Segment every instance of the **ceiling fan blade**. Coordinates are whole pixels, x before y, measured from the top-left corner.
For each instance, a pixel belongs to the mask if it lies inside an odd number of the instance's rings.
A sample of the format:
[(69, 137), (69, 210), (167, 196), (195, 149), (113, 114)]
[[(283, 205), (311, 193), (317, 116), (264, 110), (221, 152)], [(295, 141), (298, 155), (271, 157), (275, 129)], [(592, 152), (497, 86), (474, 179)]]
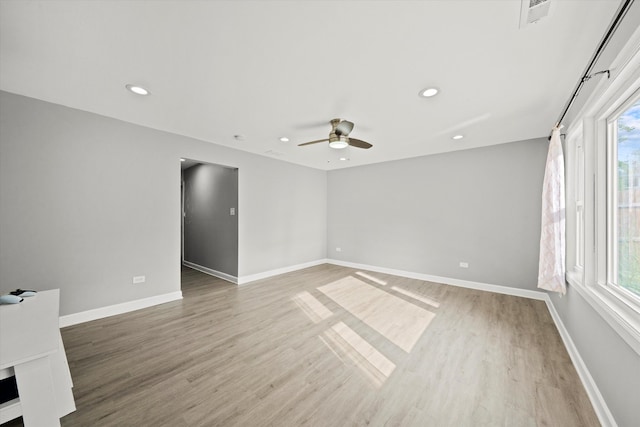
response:
[(298, 146), (302, 146), (309, 145), (317, 143), (329, 141), (329, 139), (320, 139), (322, 140), (317, 140), (304, 143), (300, 144), (298, 144)]
[(337, 124), (335, 131), (337, 135), (348, 136), (350, 132), (351, 132), (354, 126), (354, 123), (346, 120), (344, 120)]
[(349, 138), (349, 145), (359, 148), (368, 149), (372, 147), (372, 144), (369, 143), (364, 141), (352, 138)]

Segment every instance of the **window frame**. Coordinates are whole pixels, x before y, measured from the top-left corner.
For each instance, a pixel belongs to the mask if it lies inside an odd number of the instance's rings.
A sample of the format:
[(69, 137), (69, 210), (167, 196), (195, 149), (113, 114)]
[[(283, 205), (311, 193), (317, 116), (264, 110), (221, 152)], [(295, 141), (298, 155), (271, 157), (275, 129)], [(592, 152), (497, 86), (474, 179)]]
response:
[[(613, 153), (609, 142), (611, 118), (623, 111), (625, 105), (631, 105), (632, 97), (640, 92), (640, 29), (610, 66), (612, 79), (602, 79), (591, 96), (568, 128), (567, 135), (567, 200), (573, 212), (577, 212), (579, 202), (582, 197), (583, 217), (582, 226), (575, 216), (567, 224), (567, 248), (568, 266), (566, 278), (571, 288), (575, 289), (636, 352), (640, 355), (640, 305), (616, 285), (611, 285), (611, 243), (612, 231), (609, 219), (612, 218), (611, 203), (612, 194), (611, 185), (618, 185), (611, 178), (613, 171), (610, 162)], [(583, 173), (580, 173), (580, 162), (578, 146), (581, 142), (584, 155)], [(584, 257), (581, 267), (578, 261), (581, 249)], [(581, 187), (584, 194), (578, 194)]]
[(584, 158), (584, 146), (582, 126), (578, 126), (575, 130), (568, 134), (566, 145), (570, 151), (567, 156), (567, 178), (566, 183), (567, 187), (566, 202), (567, 212), (571, 213), (566, 217), (567, 247), (567, 258), (568, 274), (572, 275), (581, 281), (584, 273), (584, 167), (585, 163)]

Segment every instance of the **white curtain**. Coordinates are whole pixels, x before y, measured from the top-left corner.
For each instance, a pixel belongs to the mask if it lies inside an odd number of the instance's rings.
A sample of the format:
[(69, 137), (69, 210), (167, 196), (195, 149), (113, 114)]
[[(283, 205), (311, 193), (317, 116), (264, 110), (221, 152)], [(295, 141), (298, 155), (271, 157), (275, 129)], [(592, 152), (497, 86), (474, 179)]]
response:
[(564, 181), (564, 160), (560, 135), (561, 126), (556, 126), (552, 132), (547, 158), (543, 185), (542, 202), (542, 215), (538, 283), (538, 288), (565, 294), (566, 290), (565, 277), (565, 212)]

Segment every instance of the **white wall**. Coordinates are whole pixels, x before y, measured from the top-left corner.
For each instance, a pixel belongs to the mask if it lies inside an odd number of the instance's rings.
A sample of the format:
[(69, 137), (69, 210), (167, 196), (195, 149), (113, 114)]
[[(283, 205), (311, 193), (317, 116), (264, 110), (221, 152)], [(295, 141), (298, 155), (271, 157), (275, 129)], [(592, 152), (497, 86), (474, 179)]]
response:
[[(537, 139), (333, 171), (328, 173), (328, 257), (338, 260), (449, 278), (534, 290), (536, 286), (540, 225), (541, 191), (548, 142), (546, 138)], [(461, 261), (470, 263), (468, 270), (458, 267)]]
[[(326, 258), (326, 173), (180, 136), (0, 91), (0, 293), (17, 288), (61, 289), (61, 316), (128, 301), (179, 291), (180, 285), (180, 157), (239, 168), (239, 277)], [(146, 284), (132, 285), (132, 276), (146, 275)]]

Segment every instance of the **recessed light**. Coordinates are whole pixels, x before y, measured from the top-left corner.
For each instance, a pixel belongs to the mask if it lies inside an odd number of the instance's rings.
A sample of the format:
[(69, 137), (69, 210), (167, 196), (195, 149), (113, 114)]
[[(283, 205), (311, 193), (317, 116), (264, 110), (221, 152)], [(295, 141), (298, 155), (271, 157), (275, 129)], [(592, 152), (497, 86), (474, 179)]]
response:
[(288, 142), (290, 141), (289, 138), (285, 137), (281, 137), (278, 139), (282, 142)]
[(187, 160), (183, 158), (180, 159), (181, 162), (185, 162)]
[(340, 157), (340, 159), (338, 160), (343, 161), (348, 161), (349, 159), (345, 157)]
[(150, 93), (151, 92), (143, 87), (137, 85), (127, 84), (125, 87), (130, 91), (136, 94), (141, 95), (149, 95)]
[(463, 138), (464, 138), (464, 136), (459, 134), (460, 135), (456, 135), (451, 138), (455, 140), (459, 140)]
[(436, 95), (439, 91), (437, 88), (428, 88), (421, 90), (419, 93), (420, 96), (425, 97), (431, 97)]

